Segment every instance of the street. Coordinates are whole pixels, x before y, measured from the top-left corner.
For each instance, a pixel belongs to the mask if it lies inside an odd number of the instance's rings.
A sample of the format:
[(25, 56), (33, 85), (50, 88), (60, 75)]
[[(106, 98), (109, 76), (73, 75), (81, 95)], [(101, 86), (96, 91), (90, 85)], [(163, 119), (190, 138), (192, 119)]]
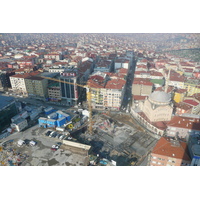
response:
[(128, 108), (128, 104), (132, 99), (132, 84), (134, 79), (134, 75), (137, 61), (133, 58), (133, 59), (130, 66), (127, 74), (127, 78), (126, 83), (124, 87), (124, 91), (122, 95), (122, 101), (120, 110), (122, 111), (126, 111)]

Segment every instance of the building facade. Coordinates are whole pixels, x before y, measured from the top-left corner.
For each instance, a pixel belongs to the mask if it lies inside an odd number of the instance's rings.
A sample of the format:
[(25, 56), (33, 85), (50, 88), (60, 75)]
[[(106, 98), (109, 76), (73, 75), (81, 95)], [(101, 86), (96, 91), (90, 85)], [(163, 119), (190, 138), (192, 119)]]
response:
[(49, 101), (53, 101), (58, 102), (56, 101), (61, 101), (61, 91), (60, 87), (59, 82), (57, 82), (50, 84), (48, 87), (48, 95)]
[[(77, 83), (78, 77), (78, 71), (75, 69), (69, 69), (60, 74), (59, 80), (68, 82), (69, 83), (60, 82), (61, 96), (62, 100), (66, 101), (67, 105), (75, 105), (77, 104), (78, 96), (78, 86), (74, 85)], [(70, 83), (72, 84), (69, 84)]]
[(17, 108), (16, 103), (13, 97), (9, 97), (3, 96), (0, 95), (0, 130), (1, 132), (4, 128), (5, 127), (10, 124), (11, 120), (11, 118), (17, 114), (18, 112)]
[(48, 81), (47, 79), (35, 76), (30, 76), (32, 77), (25, 78), (25, 83), (28, 95), (30, 97), (43, 100), (47, 100), (46, 99), (48, 96), (48, 91), (47, 89), (48, 85)]

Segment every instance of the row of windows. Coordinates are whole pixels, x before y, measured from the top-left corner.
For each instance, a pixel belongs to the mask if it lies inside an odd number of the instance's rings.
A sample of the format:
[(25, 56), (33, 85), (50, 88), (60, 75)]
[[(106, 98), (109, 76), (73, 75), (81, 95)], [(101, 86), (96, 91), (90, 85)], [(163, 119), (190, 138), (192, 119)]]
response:
[(152, 162), (153, 164), (164, 165), (164, 163), (153, 161)]

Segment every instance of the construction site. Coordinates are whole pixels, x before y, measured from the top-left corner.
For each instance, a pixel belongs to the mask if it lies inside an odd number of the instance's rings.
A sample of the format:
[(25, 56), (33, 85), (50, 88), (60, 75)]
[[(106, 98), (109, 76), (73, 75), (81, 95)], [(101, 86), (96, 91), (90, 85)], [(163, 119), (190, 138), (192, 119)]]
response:
[(157, 141), (157, 139), (150, 135), (137, 124), (133, 120), (130, 116), (125, 114), (120, 114), (100, 113), (93, 116), (93, 133), (92, 135), (87, 132), (83, 133), (81, 131), (74, 133), (73, 137), (76, 137), (79, 142), (91, 145), (92, 147), (92, 155), (99, 155), (100, 158), (105, 158), (109, 160), (113, 160), (117, 162), (117, 166), (140, 165), (143, 161), (148, 155), (151, 150), (155, 145)]

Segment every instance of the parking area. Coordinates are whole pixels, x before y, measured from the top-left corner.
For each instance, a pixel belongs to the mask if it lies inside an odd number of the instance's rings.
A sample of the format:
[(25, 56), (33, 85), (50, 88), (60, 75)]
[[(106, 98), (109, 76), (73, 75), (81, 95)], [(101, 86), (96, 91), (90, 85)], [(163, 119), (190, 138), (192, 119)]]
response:
[[(69, 133), (66, 133), (65, 138), (60, 139), (61, 136), (65, 134), (57, 132), (61, 135), (54, 137), (49, 137), (47, 133), (48, 131), (52, 132), (53, 130), (41, 128), (38, 127), (38, 125), (36, 125), (22, 132), (16, 133), (0, 141), (0, 147), (1, 145), (0, 154), (0, 165), (7, 166), (11, 165), (24, 166), (83, 166), (88, 165), (88, 160), (87, 156), (72, 152), (70, 150), (63, 148), (65, 144), (62, 144), (63, 139), (71, 140)], [(36, 145), (29, 145), (30, 141), (35, 141)], [(20, 143), (18, 140), (25, 141), (25, 143)]]

